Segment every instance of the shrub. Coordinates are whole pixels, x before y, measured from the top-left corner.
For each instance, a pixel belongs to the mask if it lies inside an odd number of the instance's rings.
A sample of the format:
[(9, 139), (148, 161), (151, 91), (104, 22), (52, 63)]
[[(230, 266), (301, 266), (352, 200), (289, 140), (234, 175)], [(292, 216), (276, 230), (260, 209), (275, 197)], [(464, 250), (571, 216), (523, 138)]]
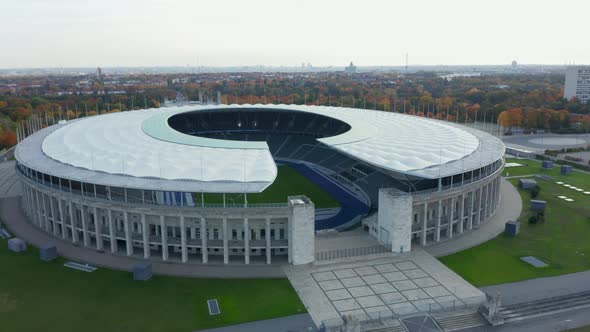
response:
[(530, 224), (536, 224), (538, 221), (538, 219), (536, 215), (531, 215), (533, 216), (530, 216), (528, 220)]

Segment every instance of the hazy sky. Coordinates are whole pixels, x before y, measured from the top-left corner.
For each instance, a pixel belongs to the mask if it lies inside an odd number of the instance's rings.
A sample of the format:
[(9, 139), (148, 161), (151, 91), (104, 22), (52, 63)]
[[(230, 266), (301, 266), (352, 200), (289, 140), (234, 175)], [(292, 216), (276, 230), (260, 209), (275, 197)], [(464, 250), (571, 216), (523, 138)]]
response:
[(407, 51), (410, 64), (506, 64), (515, 59), (520, 63), (562, 64), (566, 61), (590, 63), (589, 0), (367, 0), (361, 1), (343, 0), (79, 0), (0, 0), (0, 68), (23, 67), (66, 67), (184, 65), (222, 66), (239, 65), (297, 65), (307, 61), (317, 66), (346, 64), (352, 60), (358, 65), (403, 65)]

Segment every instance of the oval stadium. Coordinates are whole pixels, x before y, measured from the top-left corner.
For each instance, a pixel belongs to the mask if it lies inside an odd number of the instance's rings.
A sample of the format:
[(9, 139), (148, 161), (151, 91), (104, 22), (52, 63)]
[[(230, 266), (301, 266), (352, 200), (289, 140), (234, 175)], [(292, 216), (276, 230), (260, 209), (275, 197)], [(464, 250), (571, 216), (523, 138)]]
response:
[(30, 222), (53, 237), (111, 254), (166, 261), (173, 263), (266, 264), (276, 263), (307, 264), (316, 260), (315, 237), (318, 233), (343, 232), (361, 226), (387, 251), (402, 252), (448, 240), (465, 232), (475, 231), (493, 215), (499, 202), (500, 177), (504, 164), (505, 146), (500, 140), (484, 132), (447, 122), (398, 113), (338, 107), (287, 105), (195, 105), (114, 113), (60, 122), (42, 129), (21, 140), (16, 149), (17, 171), (24, 188), (22, 206)]

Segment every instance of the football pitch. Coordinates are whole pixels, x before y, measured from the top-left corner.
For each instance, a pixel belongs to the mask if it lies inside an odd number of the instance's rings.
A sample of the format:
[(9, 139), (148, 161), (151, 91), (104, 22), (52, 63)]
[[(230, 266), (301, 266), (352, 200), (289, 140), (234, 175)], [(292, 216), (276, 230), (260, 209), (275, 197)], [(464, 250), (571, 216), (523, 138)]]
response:
[[(316, 208), (331, 208), (340, 206), (339, 202), (329, 193), (290, 166), (285, 165), (277, 166), (277, 178), (270, 186), (261, 193), (247, 194), (247, 200), (248, 204), (274, 203), (287, 203), (288, 196), (299, 195), (304, 195), (311, 199)], [(223, 194), (206, 194), (203, 195), (205, 204), (223, 204)], [(245, 199), (243, 194), (225, 194), (226, 204), (243, 204)], [(199, 204), (201, 198), (199, 193), (195, 198), (197, 204)]]

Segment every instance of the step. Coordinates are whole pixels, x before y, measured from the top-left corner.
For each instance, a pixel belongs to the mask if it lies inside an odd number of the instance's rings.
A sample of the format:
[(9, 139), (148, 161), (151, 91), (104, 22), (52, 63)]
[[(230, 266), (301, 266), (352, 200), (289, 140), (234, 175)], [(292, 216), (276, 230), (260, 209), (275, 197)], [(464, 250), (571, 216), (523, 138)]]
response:
[(407, 332), (407, 330), (402, 325), (398, 325), (400, 326), (386, 327), (373, 329), (367, 330), (363, 330), (366, 332)]
[(548, 302), (564, 300), (579, 298), (583, 298), (587, 297), (590, 298), (590, 292), (579, 292), (581, 293), (577, 293), (560, 296), (553, 297), (531, 301), (519, 303), (514, 304), (505, 306), (504, 308), (519, 307), (521, 307), (529, 305), (537, 305), (544, 302)]
[(536, 301), (538, 302), (529, 302), (522, 304), (516, 304), (500, 309), (500, 312), (506, 322), (546, 315), (590, 306), (590, 293), (583, 293), (581, 294), (574, 294), (566, 296), (557, 297)]
[(470, 314), (440, 318), (434, 318), (439, 325), (444, 331), (454, 331), (481, 326), (488, 325), (487, 321), (478, 313), (468, 313)]
[(540, 310), (544, 308), (549, 308), (557, 306), (561, 307), (566, 306), (574, 306), (587, 303), (590, 303), (590, 297), (574, 297), (570, 298), (558, 299), (540, 301), (534, 305), (530, 303), (522, 306), (518, 305), (513, 305), (509, 307), (501, 308), (500, 312), (507, 314), (522, 312), (531, 311), (531, 310), (536, 311)]

